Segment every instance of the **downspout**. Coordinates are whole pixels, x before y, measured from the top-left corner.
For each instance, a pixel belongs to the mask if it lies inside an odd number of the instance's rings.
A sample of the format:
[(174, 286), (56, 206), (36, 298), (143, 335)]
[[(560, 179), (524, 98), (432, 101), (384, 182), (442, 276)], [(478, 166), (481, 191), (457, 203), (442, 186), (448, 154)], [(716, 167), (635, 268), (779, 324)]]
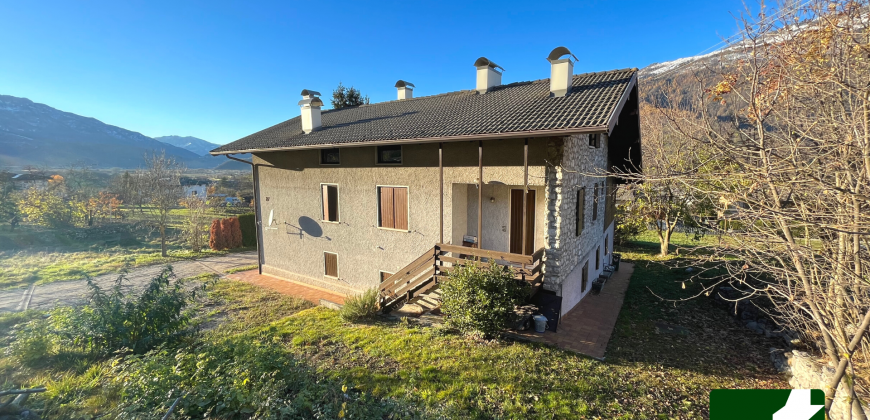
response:
[(262, 269), (264, 257), (263, 256), (262, 231), (261, 205), (260, 196), (259, 179), (258, 164), (245, 160), (234, 157), (230, 154), (224, 155), (229, 159), (251, 165), (252, 170), (254, 194), (255, 206), (255, 220), (257, 239), (258, 269), (259, 274), (263, 274), (263, 269)]

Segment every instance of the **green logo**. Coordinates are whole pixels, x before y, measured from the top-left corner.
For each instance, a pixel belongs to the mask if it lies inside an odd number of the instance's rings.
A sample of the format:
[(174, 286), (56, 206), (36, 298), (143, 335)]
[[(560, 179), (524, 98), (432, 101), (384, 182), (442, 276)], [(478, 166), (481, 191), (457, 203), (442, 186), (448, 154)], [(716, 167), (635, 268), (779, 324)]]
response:
[(824, 409), (825, 396), (823, 391), (818, 389), (798, 389), (794, 390), (764, 389), (744, 389), (740, 390), (719, 389), (710, 391), (710, 420), (825, 420)]

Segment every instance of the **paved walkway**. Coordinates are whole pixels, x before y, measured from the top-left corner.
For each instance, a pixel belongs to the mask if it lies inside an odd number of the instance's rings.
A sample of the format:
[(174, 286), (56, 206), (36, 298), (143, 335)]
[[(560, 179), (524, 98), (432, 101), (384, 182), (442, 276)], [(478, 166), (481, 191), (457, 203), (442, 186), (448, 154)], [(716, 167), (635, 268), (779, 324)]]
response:
[(228, 275), (227, 278), (243, 281), (274, 290), (280, 293), (303, 298), (317, 305), (322, 304), (321, 299), (330, 302), (340, 304), (344, 304), (345, 296), (329, 290), (318, 287), (276, 277), (266, 274), (260, 275), (257, 270), (251, 270)]
[[(33, 285), (29, 288), (0, 291), (0, 313), (19, 311), (27, 308), (32, 309), (48, 309), (60, 304), (72, 304), (82, 301), (87, 291), (86, 279), (51, 283), (39, 285)], [(178, 278), (191, 277), (206, 273), (214, 273), (224, 276), (226, 271), (233, 268), (255, 265), (257, 261), (257, 254), (254, 250), (249, 252), (235, 253), (195, 260), (178, 261), (170, 264)], [(142, 267), (131, 269), (127, 275), (127, 283), (131, 289), (142, 288), (166, 266), (162, 264)], [(94, 277), (95, 282), (102, 287), (111, 287), (113, 283), (118, 277), (118, 272)]]
[(607, 282), (599, 295), (590, 294), (585, 297), (569, 312), (563, 316), (555, 333), (548, 331), (542, 334), (536, 333), (532, 330), (514, 333), (521, 338), (527, 340), (552, 344), (558, 347), (600, 359), (604, 358), (607, 345), (613, 332), (634, 267), (633, 264), (622, 262), (619, 268)]

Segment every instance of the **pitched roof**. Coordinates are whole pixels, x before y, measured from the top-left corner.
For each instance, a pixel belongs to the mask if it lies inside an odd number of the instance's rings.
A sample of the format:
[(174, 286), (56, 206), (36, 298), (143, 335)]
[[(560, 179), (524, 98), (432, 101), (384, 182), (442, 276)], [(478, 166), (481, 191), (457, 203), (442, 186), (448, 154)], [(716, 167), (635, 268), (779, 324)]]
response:
[(483, 95), (471, 90), (323, 111), (321, 116), (322, 128), (309, 134), (303, 134), (300, 117), (296, 117), (212, 150), (212, 154), (237, 153), (375, 142), (382, 143), (407, 140), (438, 141), (485, 135), (505, 137), (549, 133), (554, 135), (584, 132), (602, 132), (607, 131), (635, 81), (637, 68), (574, 75), (571, 93), (564, 97), (550, 97), (548, 79), (497, 86)]

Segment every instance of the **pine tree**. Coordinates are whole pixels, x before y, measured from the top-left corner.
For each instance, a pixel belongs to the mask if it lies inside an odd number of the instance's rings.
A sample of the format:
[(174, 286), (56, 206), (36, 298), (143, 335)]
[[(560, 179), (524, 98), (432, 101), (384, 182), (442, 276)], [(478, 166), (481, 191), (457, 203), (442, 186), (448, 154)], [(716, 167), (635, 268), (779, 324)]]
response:
[(209, 247), (213, 250), (222, 250), (222, 233), (220, 219), (213, 220), (210, 228)]
[(337, 88), (333, 92), (331, 102), (334, 109), (338, 109), (353, 106), (357, 106), (371, 103), (367, 95), (363, 97), (360, 91), (352, 86), (349, 88), (346, 87), (340, 82)]

